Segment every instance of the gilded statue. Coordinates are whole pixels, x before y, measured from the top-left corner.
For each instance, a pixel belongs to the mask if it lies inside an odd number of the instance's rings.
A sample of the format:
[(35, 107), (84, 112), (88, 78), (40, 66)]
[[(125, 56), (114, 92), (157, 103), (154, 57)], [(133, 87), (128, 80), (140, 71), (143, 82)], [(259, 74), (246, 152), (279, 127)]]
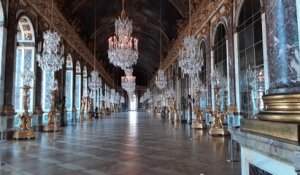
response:
[(203, 123), (203, 117), (202, 117), (204, 114), (199, 104), (200, 102), (200, 98), (199, 100), (200, 95), (200, 91), (197, 91), (195, 94), (195, 98), (194, 113), (196, 117), (195, 121), (193, 121), (192, 128), (197, 129), (205, 129), (207, 124)]
[(212, 127), (214, 128), (218, 128), (223, 129), (224, 128), (223, 123), (223, 119), (222, 121), (223, 115), (223, 113), (219, 111), (220, 112), (218, 112), (214, 115)]

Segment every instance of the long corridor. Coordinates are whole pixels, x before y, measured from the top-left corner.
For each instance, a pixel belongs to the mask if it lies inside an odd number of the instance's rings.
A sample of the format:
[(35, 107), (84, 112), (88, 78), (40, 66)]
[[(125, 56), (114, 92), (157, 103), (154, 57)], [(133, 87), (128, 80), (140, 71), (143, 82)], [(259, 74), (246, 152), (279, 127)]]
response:
[(108, 174), (115, 175), (158, 175), (162, 174), (171, 175), (240, 175), (240, 163), (230, 163), (226, 161), (228, 154), (228, 144), (229, 139), (221, 137), (210, 137), (206, 131), (195, 131), (190, 129), (189, 125), (181, 124), (175, 124), (162, 120), (150, 117), (148, 113), (144, 112), (127, 112), (125, 113), (113, 114), (109, 117), (102, 120), (92, 120), (88, 122), (70, 124), (58, 132), (54, 133), (36, 132), (36, 140), (6, 141), (3, 145), (3, 161), (9, 163), (1, 167), (0, 174), (5, 175), (71, 175), (87, 174), (94, 175), (104, 175)]

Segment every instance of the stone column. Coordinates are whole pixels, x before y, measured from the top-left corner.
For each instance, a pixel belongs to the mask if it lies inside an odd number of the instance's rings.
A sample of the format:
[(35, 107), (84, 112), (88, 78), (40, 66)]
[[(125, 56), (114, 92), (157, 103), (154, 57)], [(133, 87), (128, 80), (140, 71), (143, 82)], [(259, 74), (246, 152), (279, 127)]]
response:
[(263, 95), (264, 108), (258, 115), (258, 120), (241, 120), (241, 128), (244, 130), (250, 131), (288, 140), (291, 140), (300, 142), (300, 135), (298, 131), (300, 120), (300, 77), (299, 79), (300, 71), (300, 57), (294, 53), (298, 53), (299, 45), (297, 22), (296, 0), (277, 0), (275, 1), (265, 1), (266, 26), (267, 40), (268, 61), (267, 65), (269, 69), (269, 76), (270, 88), (267, 92), (267, 95)]
[(267, 94), (276, 94), (299, 93), (300, 91), (300, 60), (296, 60), (295, 51), (299, 49), (298, 33), (297, 24), (297, 9), (295, 0), (277, 0), (275, 1), (265, 1), (266, 20), (267, 26), (267, 40), (268, 58), (270, 81), (270, 88)]

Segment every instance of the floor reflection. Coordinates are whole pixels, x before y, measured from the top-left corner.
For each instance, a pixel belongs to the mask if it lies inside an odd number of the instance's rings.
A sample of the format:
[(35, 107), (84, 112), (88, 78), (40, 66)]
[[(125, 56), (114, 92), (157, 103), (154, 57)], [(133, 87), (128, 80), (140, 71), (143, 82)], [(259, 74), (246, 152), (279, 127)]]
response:
[[(206, 175), (214, 174), (231, 175), (240, 175), (240, 163), (228, 163), (226, 160), (228, 153), (228, 138), (216, 137), (212, 137), (208, 135), (207, 131), (196, 130), (192, 130), (189, 125), (151, 118), (148, 113), (131, 111), (126, 113), (113, 114), (109, 117), (102, 120), (95, 120), (85, 121), (81, 123), (74, 119), (74, 115), (68, 118), (69, 125), (56, 133), (57, 134), (40, 132), (36, 133), (37, 139), (28, 141), (9, 141), (5, 142), (3, 151), (4, 155), (4, 160), (10, 162), (8, 165), (0, 168), (0, 174), (76, 174), (111, 174), (115, 175), (122, 174), (162, 174), (183, 175), (181, 174), (195, 175), (203, 173)], [(55, 141), (50, 140), (56, 137)]]

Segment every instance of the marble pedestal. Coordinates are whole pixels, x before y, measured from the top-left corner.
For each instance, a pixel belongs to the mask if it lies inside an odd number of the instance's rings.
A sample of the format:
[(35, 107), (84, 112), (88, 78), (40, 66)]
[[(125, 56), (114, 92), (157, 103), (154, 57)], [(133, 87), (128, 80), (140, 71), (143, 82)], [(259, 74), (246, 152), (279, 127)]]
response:
[(233, 139), (239, 143), (241, 147), (241, 157), (242, 171), (242, 175), (251, 175), (249, 166), (254, 166), (261, 170), (269, 173), (273, 175), (300, 175), (300, 146), (297, 142), (279, 139), (274, 137), (267, 136), (245, 131), (238, 129), (230, 129), (229, 131)]

